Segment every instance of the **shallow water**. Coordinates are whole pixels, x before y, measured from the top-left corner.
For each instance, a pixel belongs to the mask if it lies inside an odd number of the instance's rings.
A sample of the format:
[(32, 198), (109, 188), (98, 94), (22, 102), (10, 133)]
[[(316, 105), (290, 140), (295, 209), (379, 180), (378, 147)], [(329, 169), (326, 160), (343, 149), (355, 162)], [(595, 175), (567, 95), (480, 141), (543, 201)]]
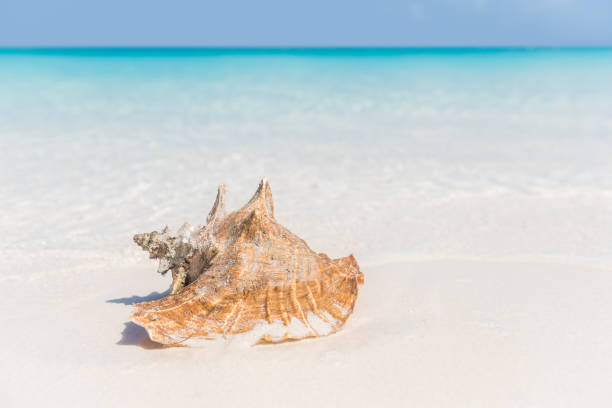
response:
[(261, 176), (268, 175), (275, 195), (277, 219), (305, 239), (317, 251), (324, 251), (335, 257), (354, 252), (361, 261), (375, 263), (398, 257), (514, 257), (531, 256), (608, 262), (612, 253), (612, 163), (612, 49), (224, 50), (6, 50), (0, 51), (0, 231), (0, 247), (7, 251), (64, 250), (135, 251), (131, 235), (168, 224), (178, 227), (185, 220), (201, 224), (213, 202), (217, 184), (224, 181), (229, 187), (228, 207), (235, 208), (249, 199)]

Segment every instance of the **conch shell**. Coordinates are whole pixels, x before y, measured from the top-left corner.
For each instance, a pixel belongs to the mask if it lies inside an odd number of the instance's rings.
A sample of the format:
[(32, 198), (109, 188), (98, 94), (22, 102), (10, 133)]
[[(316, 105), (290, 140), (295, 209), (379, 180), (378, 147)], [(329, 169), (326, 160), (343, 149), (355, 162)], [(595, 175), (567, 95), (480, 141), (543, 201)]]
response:
[(135, 242), (150, 253), (150, 257), (160, 259), (160, 273), (172, 270), (173, 280), (171, 294), (163, 299), (136, 304), (131, 319), (145, 328), (153, 341), (169, 345), (181, 345), (193, 339), (212, 339), (245, 333), (252, 333), (253, 344), (273, 343), (327, 335), (340, 329), (352, 313), (358, 294), (358, 285), (363, 284), (364, 278), (353, 255), (333, 260), (323, 253), (316, 254), (306, 243), (275, 220), (271, 189), (265, 177), (250, 200), (243, 208), (225, 215), (225, 185), (219, 186), (216, 200), (204, 226), (195, 229), (187, 223), (172, 237), (167, 227), (161, 232), (134, 235)]

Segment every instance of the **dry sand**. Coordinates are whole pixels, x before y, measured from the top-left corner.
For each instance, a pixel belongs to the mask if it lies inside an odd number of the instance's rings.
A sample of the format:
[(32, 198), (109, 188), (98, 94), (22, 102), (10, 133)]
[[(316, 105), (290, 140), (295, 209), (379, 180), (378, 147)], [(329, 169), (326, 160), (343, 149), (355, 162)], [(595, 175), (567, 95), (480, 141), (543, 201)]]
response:
[[(131, 303), (161, 297), (170, 282), (153, 272), (154, 264), (143, 255), (116, 257), (112, 254), (50, 251), (20, 266), (16, 262), (2, 272), (2, 328), (0, 358), (2, 362), (3, 406), (170, 406), (323, 406), (518, 407), (553, 406), (593, 406), (611, 400), (612, 356), (608, 342), (612, 332), (612, 280), (606, 268), (528, 260), (471, 260), (463, 259), (411, 260), (361, 265), (366, 277), (354, 314), (343, 331), (330, 337), (274, 346), (249, 346), (239, 339), (209, 342), (198, 348), (163, 348), (149, 340), (145, 331), (127, 320)], [(20, 254), (13, 252), (10, 259), (20, 259)], [(28, 276), (24, 269), (38, 271)]]

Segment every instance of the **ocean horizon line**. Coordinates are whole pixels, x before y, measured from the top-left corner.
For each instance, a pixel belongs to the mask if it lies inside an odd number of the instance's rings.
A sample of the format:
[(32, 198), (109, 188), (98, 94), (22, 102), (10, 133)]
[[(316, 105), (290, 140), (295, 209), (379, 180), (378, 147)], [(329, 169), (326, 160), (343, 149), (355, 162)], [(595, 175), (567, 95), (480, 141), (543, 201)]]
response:
[(578, 52), (582, 51), (591, 52), (612, 51), (612, 45), (558, 46), (550, 46), (546, 45), (536, 46), (408, 46), (404, 47), (390, 46), (305, 46), (301, 47), (289, 46), (67, 46), (57, 47), (53, 46), (31, 47), (16, 46), (0, 47), (0, 55), (29, 55), (82, 56), (149, 56), (158, 55), (195, 56), (235, 55), (308, 55), (323, 56), (327, 55), (342, 56), (416, 55), (420, 54), (441, 55), (493, 53), (538, 52), (564, 52), (571, 51)]

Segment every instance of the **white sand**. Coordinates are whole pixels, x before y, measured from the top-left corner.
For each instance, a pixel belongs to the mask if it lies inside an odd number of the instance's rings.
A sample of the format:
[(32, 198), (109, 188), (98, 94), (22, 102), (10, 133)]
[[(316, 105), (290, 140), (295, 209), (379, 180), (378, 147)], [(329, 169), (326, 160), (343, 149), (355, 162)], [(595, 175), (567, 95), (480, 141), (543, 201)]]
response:
[[(203, 138), (191, 146), (149, 145), (127, 138), (102, 143), (86, 138), (80, 144), (60, 143), (43, 146), (32, 155), (29, 145), (9, 144), (4, 151), (0, 251), (2, 334), (0, 338), (0, 405), (93, 406), (278, 406), (285, 403), (294, 406), (568, 407), (601, 405), (612, 400), (608, 379), (612, 378), (611, 262), (612, 212), (606, 144), (604, 139), (581, 151), (583, 141), (545, 141), (528, 156), (524, 145), (507, 143), (499, 155), (471, 140), (471, 156), (457, 159), (445, 154), (446, 139), (422, 157), (403, 145), (339, 144), (344, 162), (339, 162), (327, 143), (309, 145), (289, 140), (278, 154), (271, 139), (262, 144), (217, 145), (211, 150)], [(270, 176), (278, 220), (308, 241), (312, 248), (338, 258), (354, 251), (366, 278), (355, 312), (341, 333), (325, 338), (270, 347), (249, 347), (240, 342), (212, 342), (199, 349), (159, 349), (147, 339), (145, 331), (128, 322), (130, 303), (160, 296), (169, 286), (169, 278), (155, 274), (156, 265), (130, 241), (132, 234), (157, 229), (166, 222), (176, 227), (186, 220), (201, 223), (213, 202), (216, 182), (228, 183), (230, 209), (247, 201), (262, 174)], [(413, 149), (425, 148), (412, 140)]]
[(159, 348), (148, 339), (144, 330), (126, 321), (131, 302), (160, 296), (169, 283), (152, 272), (148, 261), (132, 259), (112, 262), (112, 257), (84, 253), (53, 251), (28, 261), (28, 266), (40, 272), (27, 278), (18, 264), (3, 274), (2, 325), (1, 347), (3, 406), (74, 406), (85, 402), (89, 406), (282, 406), (394, 406), (469, 407), (596, 406), (612, 398), (609, 380), (612, 376), (612, 353), (608, 343), (612, 329), (612, 281), (607, 270), (576, 265), (524, 261), (416, 260), (377, 265), (364, 265), (366, 280), (354, 315), (341, 333), (329, 337), (275, 346), (250, 347), (240, 341), (210, 342), (200, 348)]

